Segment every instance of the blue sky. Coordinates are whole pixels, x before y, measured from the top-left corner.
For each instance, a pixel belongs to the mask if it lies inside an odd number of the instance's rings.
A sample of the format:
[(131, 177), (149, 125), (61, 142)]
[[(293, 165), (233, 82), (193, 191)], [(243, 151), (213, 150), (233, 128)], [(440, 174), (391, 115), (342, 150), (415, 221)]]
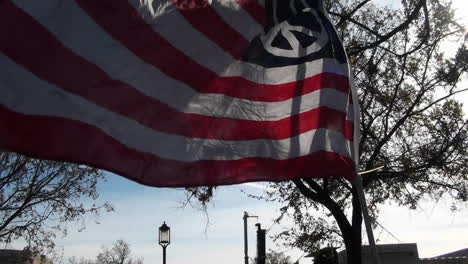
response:
[[(160, 261), (162, 251), (157, 242), (157, 228), (165, 221), (171, 227), (172, 243), (168, 248), (168, 263), (174, 264), (193, 263), (222, 263), (228, 264), (243, 263), (243, 227), (242, 216), (244, 211), (257, 215), (264, 228), (270, 229), (270, 234), (280, 231), (285, 226), (273, 225), (271, 219), (277, 215), (277, 205), (248, 198), (241, 190), (251, 193), (261, 193), (260, 189), (247, 185), (220, 187), (216, 193), (216, 197), (208, 212), (209, 222), (207, 227), (207, 216), (191, 207), (179, 208), (185, 196), (182, 190), (151, 188), (136, 184), (116, 175), (109, 175), (108, 182), (99, 185), (102, 200), (110, 201), (115, 207), (115, 212), (88, 218), (85, 223), (70, 226), (68, 236), (57, 241), (65, 256), (73, 256), (95, 258), (102, 245), (110, 245), (119, 238), (123, 238), (131, 244), (135, 256), (143, 257), (146, 263), (156, 263)], [(442, 201), (437, 204), (425, 203), (418, 210), (414, 211), (390, 205), (384, 207), (381, 214), (380, 223), (401, 241), (399, 241), (381, 229), (375, 230), (375, 234), (381, 243), (414, 242), (418, 243), (419, 253), (421, 257), (428, 257), (468, 247), (468, 205), (462, 205), (459, 212), (451, 212), (448, 205)], [(249, 256), (255, 256), (255, 224), (257, 219), (249, 219)], [(267, 238), (267, 248), (284, 251), (296, 261), (304, 252), (286, 248), (277, 248), (271, 240)], [(308, 263), (303, 258), (301, 263)]]
[[(168, 248), (168, 259), (173, 263), (196, 263), (200, 261), (207, 263), (239, 263), (243, 258), (243, 223), (242, 218), (244, 210), (259, 216), (259, 220), (266, 229), (271, 227), (271, 220), (276, 214), (276, 206), (248, 198), (241, 190), (251, 193), (258, 193), (262, 191), (248, 185), (229, 186), (219, 188), (208, 212), (208, 216), (194, 208), (190, 207), (181, 208), (181, 202), (185, 199), (184, 191), (161, 188), (151, 188), (136, 184), (116, 175), (110, 175), (107, 182), (99, 185), (102, 200), (110, 201), (115, 207), (115, 212), (101, 215), (99, 218), (89, 217), (83, 225), (71, 226), (69, 234), (66, 238), (59, 240), (58, 246), (63, 247), (65, 256), (75, 256), (91, 258), (95, 257), (100, 249), (101, 245), (109, 245), (119, 238), (123, 238), (130, 243), (136, 256), (144, 257), (146, 263), (151, 263), (161, 259), (161, 249), (157, 242), (157, 228), (165, 221), (171, 227), (172, 243)], [(249, 220), (250, 255), (255, 256), (255, 217)], [(280, 225), (273, 228), (280, 229)], [(292, 254), (297, 255), (297, 251)]]

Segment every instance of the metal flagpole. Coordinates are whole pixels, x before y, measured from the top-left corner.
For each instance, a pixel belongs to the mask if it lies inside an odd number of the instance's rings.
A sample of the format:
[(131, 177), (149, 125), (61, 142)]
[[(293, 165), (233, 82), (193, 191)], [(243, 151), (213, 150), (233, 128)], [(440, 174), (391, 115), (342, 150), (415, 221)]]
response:
[[(358, 173), (353, 181), (356, 188), (365, 226), (372, 258), (375, 264), (380, 264), (380, 260), (378, 255), (374, 237), (367, 205), (363, 188), (362, 180), (361, 175), (367, 173), (372, 172), (377, 169), (374, 169), (369, 171)], [(354, 75), (351, 67), (348, 67), (348, 71), (350, 80), (349, 85), (350, 83), (352, 101), (356, 103), (353, 104), (354, 110), (354, 124), (358, 124), (354, 126), (354, 146), (353, 157), (355, 161), (356, 171), (359, 167), (358, 158), (359, 160), (359, 149), (358, 144), (360, 136), (359, 129), (360, 120), (359, 119), (360, 112), (356, 89), (354, 81)], [(362, 249), (361, 251), (361, 259), (362, 257)], [(349, 63), (349, 58), (347, 58), (347, 59)]]
[(373, 232), (370, 218), (363, 188), (362, 180), (361, 175), (369, 173), (382, 169), (385, 166), (382, 166), (366, 171), (358, 173), (358, 175), (353, 183), (356, 187), (361, 208), (368, 238), (372, 257), (375, 259), (376, 264), (380, 264), (380, 259), (378, 255)]
[[(352, 182), (356, 188), (363, 218), (369, 243), (372, 258), (375, 264), (380, 264), (380, 259), (378, 255), (373, 232), (370, 218), (367, 205), (363, 188), (362, 180), (361, 175), (367, 173), (372, 172), (381, 168), (382, 167), (363, 172), (357, 174), (355, 178)], [(359, 138), (359, 125), (355, 125), (354, 136), (355, 142), (354, 147), (354, 151), (353, 155), (356, 162), (356, 171), (359, 167), (358, 162), (359, 152), (357, 143)], [(349, 74), (351, 90), (351, 95), (354, 103), (358, 101), (355, 91), (353, 72), (349, 66)], [(360, 124), (358, 116), (359, 116), (359, 107), (358, 103), (355, 103), (354, 105), (355, 121), (354, 119), (355, 124)], [(361, 251), (361, 259), (362, 257), (362, 249)]]
[[(380, 260), (378, 255), (372, 228), (370, 218), (363, 188), (362, 180), (361, 175), (376, 170), (374, 169), (369, 171), (358, 173), (353, 181), (354, 186), (355, 185), (365, 225), (369, 243), (371, 254), (375, 264), (380, 264)], [(349, 65), (348, 69), (350, 89), (350, 93), (352, 98), (354, 111), (354, 150), (352, 151), (352, 155), (355, 161), (356, 169), (357, 171), (359, 167), (359, 149), (358, 144), (360, 137), (360, 128), (359, 126), (360, 122), (359, 118), (360, 114), (359, 101), (357, 95), (357, 91), (355, 85), (353, 71)], [(346, 56), (349, 64), (349, 59), (347, 55)], [(361, 251), (361, 260), (362, 258), (362, 249)]]
[(370, 218), (367, 205), (365, 198), (362, 182), (362, 179), (360, 175), (357, 175), (356, 179), (353, 182), (356, 188), (358, 196), (358, 198), (363, 216), (365, 226), (370, 248), (372, 258), (373, 258), (376, 264), (380, 264), (380, 259), (378, 255), (376, 246)]

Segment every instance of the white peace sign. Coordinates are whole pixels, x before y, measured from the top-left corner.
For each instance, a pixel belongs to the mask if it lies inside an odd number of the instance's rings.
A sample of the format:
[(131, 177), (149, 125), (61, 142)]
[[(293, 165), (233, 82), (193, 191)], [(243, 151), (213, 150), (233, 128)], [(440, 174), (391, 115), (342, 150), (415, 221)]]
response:
[[(329, 39), (325, 29), (324, 28), (322, 22), (315, 11), (312, 9), (306, 9), (301, 12), (309, 12), (314, 15), (321, 27), (320, 32), (315, 31), (305, 27), (299, 26), (294, 26), (289, 24), (288, 21), (284, 21), (272, 28), (266, 35), (264, 34), (260, 37), (265, 49), (270, 53), (276, 56), (295, 58), (307, 56), (313, 53), (320, 51), (329, 41)], [(317, 40), (309, 46), (304, 48), (301, 45), (297, 39), (291, 31), (296, 31), (311, 37), (315, 37)], [(276, 37), (280, 32), (288, 41), (292, 49), (283, 49), (276, 47), (272, 46), (272, 43)]]

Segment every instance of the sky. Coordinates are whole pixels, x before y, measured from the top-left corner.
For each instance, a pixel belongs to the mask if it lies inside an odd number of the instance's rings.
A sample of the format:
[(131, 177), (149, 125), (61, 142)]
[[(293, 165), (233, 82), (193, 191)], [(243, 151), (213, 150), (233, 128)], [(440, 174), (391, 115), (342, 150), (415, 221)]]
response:
[[(191, 263), (209, 263), (238, 264), (243, 262), (243, 212), (258, 216), (258, 220), (250, 217), (248, 224), (249, 256), (255, 257), (255, 223), (260, 222), (270, 235), (285, 229), (288, 224), (277, 225), (272, 223), (272, 219), (278, 215), (278, 206), (249, 198), (242, 191), (254, 194), (261, 194), (260, 184), (248, 184), (220, 187), (217, 191), (214, 202), (208, 209), (208, 217), (203, 213), (191, 207), (181, 207), (185, 197), (183, 191), (164, 188), (153, 188), (142, 186), (115, 175), (110, 175), (108, 182), (100, 184), (101, 200), (110, 201), (115, 207), (115, 212), (103, 214), (99, 217), (88, 217), (85, 223), (70, 226), (68, 236), (57, 241), (58, 248), (63, 248), (64, 256), (78, 256), (93, 259), (100, 250), (102, 245), (109, 246), (118, 239), (123, 238), (131, 245), (134, 255), (145, 259), (145, 263), (158, 263), (162, 257), (161, 247), (157, 243), (158, 227), (165, 221), (171, 228), (171, 243), (167, 250), (168, 263), (176, 264)], [(374, 231), (378, 243), (417, 243), (420, 257), (430, 257), (468, 247), (468, 204), (462, 204), (459, 211), (453, 212), (449, 209), (450, 205), (440, 201), (437, 205), (431, 202), (423, 203), (416, 211), (389, 205), (384, 206), (379, 221), (390, 233), (379, 228)], [(300, 259), (304, 252), (289, 248), (279, 248), (267, 237), (267, 249), (283, 251), (294, 260)], [(299, 263), (311, 263), (303, 258)]]
[[(217, 190), (214, 201), (208, 209), (208, 215), (190, 206), (182, 207), (185, 196), (183, 191), (178, 189), (152, 188), (140, 185), (118, 176), (109, 174), (108, 180), (98, 186), (101, 195), (100, 200), (109, 202), (115, 206), (115, 212), (105, 213), (98, 217), (87, 217), (84, 222), (69, 225), (68, 236), (57, 239), (57, 247), (65, 257), (74, 256), (94, 259), (103, 245), (109, 246), (118, 239), (122, 238), (130, 244), (134, 255), (143, 258), (145, 263), (160, 263), (162, 258), (162, 249), (157, 243), (158, 227), (165, 221), (171, 228), (172, 243), (167, 247), (167, 260), (169, 264), (208, 263), (238, 264), (243, 262), (243, 223), (242, 218), (244, 210), (258, 216), (258, 220), (254, 218), (249, 219), (249, 257), (255, 257), (255, 223), (260, 222), (270, 235), (278, 232), (287, 227), (287, 222), (283, 226), (272, 223), (272, 219), (278, 215), (278, 205), (255, 200), (247, 197), (244, 192), (260, 195), (262, 184), (247, 184), (222, 187)], [(430, 257), (468, 247), (468, 204), (460, 204), (460, 211), (452, 212), (449, 205), (443, 201), (435, 203), (429, 201), (424, 203), (415, 211), (393, 205), (386, 205), (381, 209), (380, 223), (388, 232), (380, 228), (374, 231), (379, 243), (417, 243), (420, 257)], [(283, 251), (294, 260), (300, 259), (304, 252), (294, 249), (278, 247), (267, 237), (267, 248)], [(468, 18), (463, 17), (463, 11), (468, 9), (467, 0), (453, 0), (454, 6), (459, 9), (457, 16), (468, 26)], [(457, 97), (465, 102), (464, 109), (468, 114), (468, 95)], [(302, 258), (299, 263), (311, 263)]]

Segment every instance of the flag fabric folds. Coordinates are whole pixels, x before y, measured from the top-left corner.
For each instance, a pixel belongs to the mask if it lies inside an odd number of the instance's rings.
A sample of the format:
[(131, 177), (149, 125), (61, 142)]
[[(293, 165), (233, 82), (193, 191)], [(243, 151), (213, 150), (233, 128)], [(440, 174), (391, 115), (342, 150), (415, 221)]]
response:
[(34, 157), (83, 163), (114, 172), (135, 181), (152, 186), (178, 187), (233, 184), (251, 181), (281, 181), (300, 178), (343, 177), (350, 179), (356, 175), (354, 145), (356, 120), (346, 55), (339, 39), (320, 2), (316, 0), (211, 0), (80, 0), (72, 1), (50, 0), (32, 1), (22, 0), (0, 2), (0, 148), (26, 154)]

